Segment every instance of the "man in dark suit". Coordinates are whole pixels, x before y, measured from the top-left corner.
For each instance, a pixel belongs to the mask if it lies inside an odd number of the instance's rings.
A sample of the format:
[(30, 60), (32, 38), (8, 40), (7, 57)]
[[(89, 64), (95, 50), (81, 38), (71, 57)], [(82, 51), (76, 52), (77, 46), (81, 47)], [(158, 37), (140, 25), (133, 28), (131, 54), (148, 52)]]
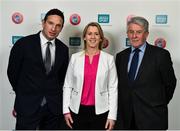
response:
[(148, 28), (149, 24), (147, 20), (141, 17), (133, 17), (127, 24), (127, 35), (130, 41), (131, 47), (124, 50), (117, 54), (116, 59), (116, 64), (118, 76), (118, 91), (119, 95), (118, 104), (118, 120), (116, 125), (118, 129), (168, 129), (168, 104), (170, 101), (172, 99), (176, 84), (176, 79), (172, 65), (170, 54), (167, 50), (151, 45), (146, 42), (149, 32)]
[(39, 33), (27, 36), (17, 41), (13, 47), (10, 54), (8, 68), (8, 77), (11, 84), (16, 95), (14, 108), (17, 113), (16, 120), (16, 129), (29, 129), (33, 130), (38, 129), (48, 130), (53, 129), (62, 129), (63, 124), (62, 103), (62, 88), (68, 64), (69, 58), (68, 47), (59, 40), (57, 38), (63, 27), (64, 23), (64, 14), (60, 10), (56, 9), (52, 9), (48, 11), (42, 23), (43, 29)]

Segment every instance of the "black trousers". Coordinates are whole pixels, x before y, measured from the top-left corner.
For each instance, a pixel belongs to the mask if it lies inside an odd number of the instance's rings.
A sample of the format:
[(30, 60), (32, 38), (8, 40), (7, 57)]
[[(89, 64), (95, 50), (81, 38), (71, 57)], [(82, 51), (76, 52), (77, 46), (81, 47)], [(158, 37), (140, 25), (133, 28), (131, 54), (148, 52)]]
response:
[(59, 116), (61, 115), (55, 115), (49, 111), (48, 106), (46, 103), (43, 107), (40, 106), (39, 110), (35, 113), (29, 116), (24, 116), (17, 114), (16, 123), (16, 130), (37, 130), (35, 129), (42, 130), (54, 130), (67, 129), (65, 124), (63, 115)]
[(132, 116), (130, 125), (130, 129), (128, 130), (138, 130), (138, 127), (136, 123), (135, 116), (134, 112), (132, 112)]
[(102, 113), (104, 114), (96, 115), (95, 112), (95, 106), (87, 106), (81, 105), (79, 110), (79, 114), (76, 114), (71, 111), (72, 118), (74, 122), (73, 125), (73, 129), (78, 130), (105, 130), (105, 125), (107, 120), (108, 112)]

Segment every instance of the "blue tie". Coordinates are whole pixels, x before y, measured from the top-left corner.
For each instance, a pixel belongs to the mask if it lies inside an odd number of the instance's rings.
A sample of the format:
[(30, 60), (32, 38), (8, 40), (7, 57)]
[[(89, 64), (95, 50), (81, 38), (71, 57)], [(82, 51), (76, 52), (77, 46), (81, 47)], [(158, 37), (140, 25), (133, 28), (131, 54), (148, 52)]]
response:
[(132, 59), (130, 67), (129, 72), (128, 74), (129, 78), (130, 81), (134, 81), (135, 79), (136, 72), (138, 64), (139, 57), (139, 53), (140, 49), (136, 48), (133, 52), (135, 52)]

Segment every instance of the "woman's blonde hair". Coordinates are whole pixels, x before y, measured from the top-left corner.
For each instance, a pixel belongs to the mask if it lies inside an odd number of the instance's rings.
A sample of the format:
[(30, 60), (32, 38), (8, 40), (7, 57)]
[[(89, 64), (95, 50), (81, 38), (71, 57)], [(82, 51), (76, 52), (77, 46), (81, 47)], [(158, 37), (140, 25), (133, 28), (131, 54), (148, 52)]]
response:
[[(100, 51), (102, 49), (102, 45), (104, 40), (104, 34), (102, 29), (100, 25), (96, 22), (91, 22), (85, 26), (83, 33), (83, 40), (85, 38), (87, 31), (90, 26), (94, 26), (97, 27), (98, 31), (99, 31), (100, 37), (102, 41), (100, 41), (99, 45), (98, 49), (99, 48)], [(84, 40), (84, 49), (88, 48), (87, 47), (86, 44), (86, 40)]]

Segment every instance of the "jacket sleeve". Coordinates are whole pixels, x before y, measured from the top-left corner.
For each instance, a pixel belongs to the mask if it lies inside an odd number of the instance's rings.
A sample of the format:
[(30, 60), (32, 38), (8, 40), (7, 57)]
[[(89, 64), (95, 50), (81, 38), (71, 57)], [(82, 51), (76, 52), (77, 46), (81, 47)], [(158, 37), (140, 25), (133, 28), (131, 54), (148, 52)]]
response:
[(14, 91), (16, 92), (16, 89), (18, 82), (22, 67), (23, 61), (23, 51), (22, 44), (23, 44), (20, 40), (18, 41), (16, 42), (18, 43), (15, 43), (11, 50), (9, 58), (9, 60), (7, 72), (8, 78), (10, 82), (10, 84), (11, 84)]
[(109, 70), (108, 83), (109, 99), (109, 110), (108, 119), (111, 119), (116, 120), (117, 115), (117, 111), (118, 97), (118, 92), (117, 83), (118, 85), (117, 73), (115, 64), (113, 56), (112, 56), (110, 60), (109, 61)]
[(63, 114), (71, 112), (69, 111), (70, 99), (71, 93), (73, 85), (73, 68), (72, 63), (73, 59), (72, 57), (74, 56), (72, 56), (69, 63), (65, 78), (65, 80), (63, 88)]
[(162, 52), (159, 57), (160, 57), (160, 64), (159, 68), (160, 68), (161, 77), (165, 87), (166, 95), (167, 104), (169, 103), (173, 96), (176, 85), (176, 81), (177, 81), (174, 73), (173, 64), (171, 60), (170, 53), (167, 51)]
[(60, 71), (59, 72), (59, 77), (60, 85), (63, 86), (64, 82), (67, 69), (69, 61), (69, 52), (68, 48), (64, 48), (64, 59), (63, 64)]

